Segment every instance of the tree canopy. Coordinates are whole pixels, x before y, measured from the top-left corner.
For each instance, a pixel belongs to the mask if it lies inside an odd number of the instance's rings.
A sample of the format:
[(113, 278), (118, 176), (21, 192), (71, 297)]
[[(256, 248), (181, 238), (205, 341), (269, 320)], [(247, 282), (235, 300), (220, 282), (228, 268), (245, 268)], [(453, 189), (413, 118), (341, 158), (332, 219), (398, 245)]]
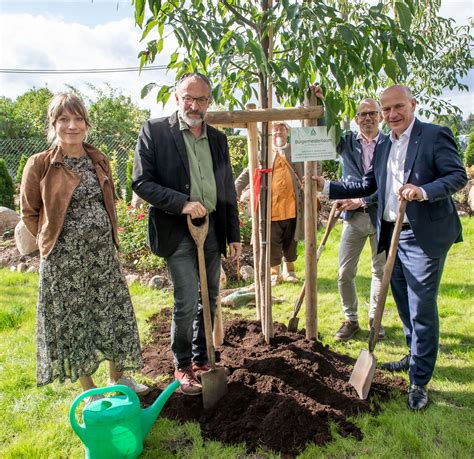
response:
[[(317, 81), (323, 86), (326, 96), (326, 117), (329, 125), (335, 124), (345, 116), (354, 117), (357, 101), (366, 96), (376, 96), (380, 88), (395, 83), (407, 84), (412, 88), (427, 115), (441, 112), (458, 113), (458, 109), (441, 98), (444, 88), (468, 90), (460, 81), (472, 65), (469, 47), (471, 36), (469, 26), (456, 27), (453, 20), (439, 17), (440, 0), (381, 0), (376, 6), (365, 0), (308, 0), (304, 2), (293, 0), (247, 2), (242, 0), (133, 0), (135, 5), (135, 21), (143, 29), (142, 40), (148, 39), (145, 49), (139, 53), (140, 66), (151, 64), (163, 50), (166, 43), (177, 42), (168, 63), (168, 69), (181, 74), (188, 71), (201, 71), (212, 79), (214, 101), (230, 108), (242, 107), (253, 97), (258, 98), (261, 107), (268, 107), (266, 92), (271, 79), (278, 100), (284, 107), (301, 104), (308, 86)], [(164, 84), (158, 90), (157, 101), (166, 104), (173, 88)], [(142, 97), (158, 85), (150, 83), (142, 89)]]

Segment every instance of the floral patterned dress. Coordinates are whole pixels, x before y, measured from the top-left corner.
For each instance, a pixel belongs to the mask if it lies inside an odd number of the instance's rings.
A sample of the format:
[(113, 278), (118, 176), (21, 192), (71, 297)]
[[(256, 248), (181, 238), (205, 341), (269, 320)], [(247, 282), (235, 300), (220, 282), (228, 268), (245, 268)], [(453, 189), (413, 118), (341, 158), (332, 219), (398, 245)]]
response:
[(65, 166), (82, 174), (81, 182), (73, 194), (58, 241), (47, 259), (41, 259), (39, 296), (37, 308), (36, 338), (37, 344), (37, 385), (45, 385), (57, 379), (63, 383), (68, 377), (73, 383), (80, 376), (90, 376), (96, 371), (101, 361), (106, 360), (113, 361), (119, 371), (139, 368), (143, 366), (135, 315), (126, 283), (120, 267), (112, 237), (112, 227), (103, 201), (102, 192), (91, 159), (86, 155), (80, 158), (64, 157)]

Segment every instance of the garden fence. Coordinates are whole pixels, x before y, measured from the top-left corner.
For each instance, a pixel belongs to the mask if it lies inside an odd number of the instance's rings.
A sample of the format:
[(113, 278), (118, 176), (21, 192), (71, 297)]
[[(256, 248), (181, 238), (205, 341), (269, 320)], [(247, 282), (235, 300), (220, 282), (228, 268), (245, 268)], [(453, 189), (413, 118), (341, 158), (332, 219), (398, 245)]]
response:
[[(115, 162), (117, 177), (120, 187), (124, 188), (126, 183), (127, 169), (127, 160), (133, 153), (136, 142), (136, 137), (131, 137), (116, 135), (99, 136), (97, 135), (90, 135), (86, 141), (93, 145), (109, 157), (110, 160)], [(17, 138), (0, 139), (0, 159), (4, 160), (10, 175), (15, 181), (18, 168), (22, 155), (29, 157), (36, 153), (49, 149), (49, 145), (45, 137), (39, 138), (29, 138), (25, 139)]]

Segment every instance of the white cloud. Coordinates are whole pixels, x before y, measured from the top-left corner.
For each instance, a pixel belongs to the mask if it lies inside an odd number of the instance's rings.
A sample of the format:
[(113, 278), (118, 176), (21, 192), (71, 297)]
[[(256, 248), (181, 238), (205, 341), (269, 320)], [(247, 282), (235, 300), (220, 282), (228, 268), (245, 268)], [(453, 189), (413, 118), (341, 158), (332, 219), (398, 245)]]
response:
[[(2, 50), (0, 60), (0, 68), (41, 69), (84, 69), (138, 67), (137, 55), (144, 47), (144, 43), (139, 43), (141, 31), (135, 27), (132, 17), (91, 27), (75, 23), (68, 23), (50, 15), (7, 14), (1, 16), (1, 28), (0, 37)], [(157, 105), (152, 96), (148, 96), (144, 101), (140, 99), (141, 88), (146, 84), (153, 81), (159, 84), (170, 84), (174, 79), (174, 75), (168, 75), (163, 71), (145, 71), (140, 75), (136, 72), (97, 74), (63, 74), (59, 75), (41, 74), (1, 74), (0, 79), (3, 95), (14, 98), (31, 88), (46, 86), (54, 92), (65, 90), (67, 85), (71, 85), (88, 94), (87, 82), (99, 87), (106, 83), (121, 89), (144, 108), (150, 108), (155, 116), (163, 113), (162, 107)], [(166, 52), (158, 59), (162, 62), (167, 62), (169, 56)], [(168, 113), (173, 107), (168, 108)]]

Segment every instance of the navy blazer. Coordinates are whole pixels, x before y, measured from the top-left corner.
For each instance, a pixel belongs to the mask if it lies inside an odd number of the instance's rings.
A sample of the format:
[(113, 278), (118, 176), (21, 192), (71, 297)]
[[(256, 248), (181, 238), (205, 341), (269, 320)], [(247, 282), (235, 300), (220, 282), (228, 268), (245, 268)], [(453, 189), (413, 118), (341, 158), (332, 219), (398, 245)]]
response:
[[(187, 232), (187, 217), (181, 213), (185, 202), (189, 200), (191, 189), (191, 183), (188, 157), (183, 135), (179, 127), (177, 111), (171, 116), (147, 121), (143, 124), (137, 142), (134, 162), (132, 187), (135, 193), (150, 204), (148, 228), (148, 243), (153, 253), (163, 257), (171, 256)], [(226, 136), (216, 129), (208, 125), (207, 132), (212, 158), (217, 194), (216, 210), (214, 214), (215, 228), (221, 253), (226, 254), (226, 244), (232, 242), (240, 242), (240, 222), (238, 214), (237, 202)]]
[[(362, 146), (355, 133), (348, 131), (338, 144), (337, 151), (341, 158), (342, 172), (342, 181), (348, 181), (361, 180), (364, 174), (362, 156)], [(374, 226), (376, 225), (377, 213), (377, 191), (364, 199), (369, 215)], [(344, 211), (342, 215), (344, 220), (350, 220), (355, 211)], [(384, 140), (388, 137), (380, 131), (377, 144)]]
[[(433, 258), (437, 258), (447, 253), (451, 245), (462, 240), (462, 227), (451, 195), (465, 186), (467, 182), (467, 176), (459, 155), (452, 133), (448, 128), (428, 123), (424, 123), (416, 119), (410, 136), (404, 168), (404, 183), (410, 183), (423, 188), (429, 198), (425, 201), (408, 201), (406, 214), (418, 244), (427, 255)], [(392, 141), (388, 138), (379, 143), (376, 149), (372, 167), (363, 177), (361, 181), (347, 182), (331, 182), (329, 195), (330, 199), (353, 198), (367, 196), (378, 190), (377, 232), (379, 252), (388, 249), (386, 235), (381, 233), (383, 212), (385, 204), (385, 197), (387, 170), (387, 164)]]

